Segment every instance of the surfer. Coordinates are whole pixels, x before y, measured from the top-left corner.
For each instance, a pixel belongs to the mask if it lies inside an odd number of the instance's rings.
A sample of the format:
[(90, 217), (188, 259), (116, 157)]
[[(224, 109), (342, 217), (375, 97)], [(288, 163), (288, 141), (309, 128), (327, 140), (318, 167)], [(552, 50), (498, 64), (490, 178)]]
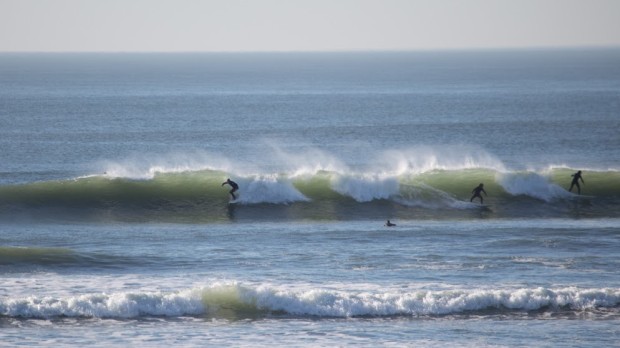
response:
[(486, 192), (483, 187), (484, 186), (483, 183), (480, 183), (480, 185), (473, 189), (472, 192), (473, 194), (470, 200), (470, 202), (473, 202), (473, 199), (477, 197), (480, 198), (481, 204), (483, 204), (483, 197), (481, 196), (481, 192), (484, 192), (485, 195), (488, 196)]
[(579, 171), (578, 172), (571, 175), (573, 177), (570, 188), (569, 187), (569, 192), (571, 192), (574, 186), (576, 186), (578, 191), (578, 194), (580, 194), (580, 189), (579, 180), (581, 180), (584, 185), (585, 183), (585, 182), (582, 177), (581, 174), (583, 172)]
[(390, 220), (387, 220), (386, 224), (385, 225), (385, 226), (390, 227), (396, 226), (396, 224), (390, 222)]
[(228, 178), (226, 182), (222, 183), (221, 187), (227, 184), (233, 188), (229, 191), (234, 201), (236, 198), (237, 197), (233, 194), (239, 189), (238, 184)]

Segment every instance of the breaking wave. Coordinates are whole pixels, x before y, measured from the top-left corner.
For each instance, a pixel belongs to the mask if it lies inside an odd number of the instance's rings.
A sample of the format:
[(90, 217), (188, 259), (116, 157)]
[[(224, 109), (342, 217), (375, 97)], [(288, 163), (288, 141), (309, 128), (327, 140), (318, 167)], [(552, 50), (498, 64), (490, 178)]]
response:
[(234, 319), (269, 316), (335, 317), (339, 318), (405, 316), (409, 317), (472, 314), (486, 315), (491, 311), (507, 314), (526, 311), (567, 312), (604, 312), (608, 315), (620, 316), (620, 288), (585, 289), (575, 288), (543, 288), (497, 289), (484, 290), (480, 289), (400, 292), (372, 292), (316, 289), (310, 290), (290, 290), (267, 285), (247, 286), (236, 284), (216, 284), (212, 286), (170, 292), (128, 292), (88, 294), (65, 297), (34, 296), (22, 298), (0, 298), (0, 316), (16, 318), (56, 318), (60, 317), (93, 318), (117, 318), (204, 316)]
[[(557, 168), (540, 172), (528, 171), (509, 171), (483, 167), (459, 169), (435, 169), (420, 172), (402, 168), (385, 172), (330, 171), (319, 169), (315, 171), (297, 170), (292, 173), (237, 174), (225, 171), (210, 169), (162, 172), (156, 171), (148, 178), (128, 178), (108, 174), (87, 176), (75, 179), (0, 186), (0, 218), (19, 216), (71, 215), (91, 219), (207, 221), (229, 219), (233, 210), (241, 217), (253, 218), (323, 219), (356, 219), (365, 216), (375, 218), (400, 214), (400, 218), (406, 218), (409, 209), (423, 209), (423, 214), (416, 214), (417, 218), (431, 215), (478, 211), (479, 205), (469, 202), (471, 190), (481, 182), (485, 184), (485, 202), (503, 209), (493, 210), (497, 217), (526, 216), (531, 213), (565, 215), (575, 211), (574, 205), (579, 204), (579, 211), (595, 216), (615, 216), (620, 199), (620, 171), (590, 171), (583, 173), (587, 183), (582, 185), (583, 197), (567, 190), (573, 169)], [(231, 209), (228, 187), (221, 184), (229, 177), (239, 184), (238, 198)]]

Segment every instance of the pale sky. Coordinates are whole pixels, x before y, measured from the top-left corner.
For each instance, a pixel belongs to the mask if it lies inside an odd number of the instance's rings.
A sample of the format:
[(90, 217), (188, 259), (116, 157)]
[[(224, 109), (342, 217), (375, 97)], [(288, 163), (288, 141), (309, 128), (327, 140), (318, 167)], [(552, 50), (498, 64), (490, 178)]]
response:
[(115, 52), (154, 51), (317, 51), (461, 49), (620, 46), (620, 0), (0, 0), (0, 52), (23, 51), (111, 51)]

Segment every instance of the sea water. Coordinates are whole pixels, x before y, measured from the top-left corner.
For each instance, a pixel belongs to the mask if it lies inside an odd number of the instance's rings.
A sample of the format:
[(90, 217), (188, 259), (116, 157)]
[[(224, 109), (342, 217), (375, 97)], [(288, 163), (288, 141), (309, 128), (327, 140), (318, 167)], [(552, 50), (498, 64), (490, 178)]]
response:
[[(620, 51), (616, 49), (320, 53), (104, 54), (0, 54), (0, 344), (11, 346), (55, 345), (92, 346), (549, 346), (617, 346), (620, 333)], [(478, 198), (470, 202), (472, 188), (484, 183), (483, 206)], [(231, 202), (227, 177), (239, 184), (238, 198)], [(569, 191), (572, 175), (580, 169), (585, 182)]]

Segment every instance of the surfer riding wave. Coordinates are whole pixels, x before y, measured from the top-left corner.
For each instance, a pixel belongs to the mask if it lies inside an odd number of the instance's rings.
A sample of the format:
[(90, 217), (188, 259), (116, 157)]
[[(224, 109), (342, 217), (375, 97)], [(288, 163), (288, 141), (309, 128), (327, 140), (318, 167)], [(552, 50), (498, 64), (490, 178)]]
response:
[(231, 186), (232, 189), (228, 192), (231, 194), (233, 200), (237, 199), (234, 193), (235, 192), (239, 189), (239, 187), (237, 183), (233, 181), (228, 178), (221, 186), (227, 185)]

